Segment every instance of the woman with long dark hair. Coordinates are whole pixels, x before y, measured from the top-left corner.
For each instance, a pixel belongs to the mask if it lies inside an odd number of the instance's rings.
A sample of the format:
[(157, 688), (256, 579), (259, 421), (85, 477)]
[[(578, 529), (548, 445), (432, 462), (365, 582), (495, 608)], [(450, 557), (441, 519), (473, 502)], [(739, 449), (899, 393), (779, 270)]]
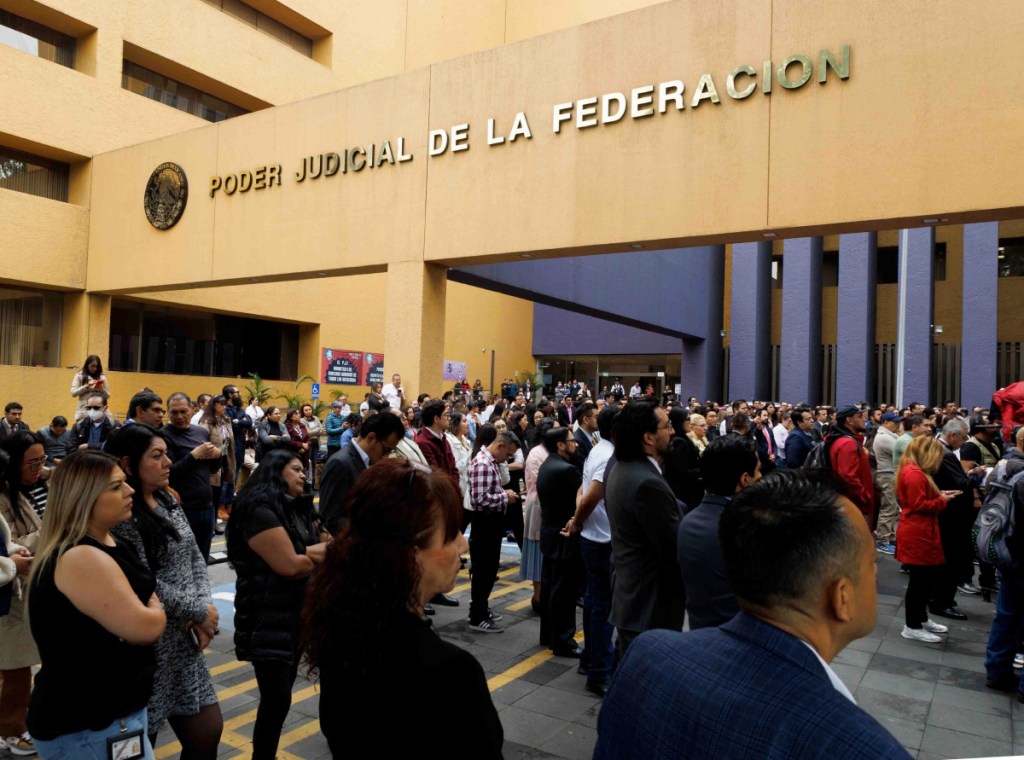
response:
[[(21, 596), (12, 596), (9, 614), (0, 617), (0, 725), (0, 737), (15, 755), (35, 754), (35, 750), (27, 732), (26, 717), (31, 687), (31, 667), (39, 662), (39, 655), (30, 631), (25, 609), (25, 598)], [(12, 545), (31, 552), (35, 550), (41, 523), (30, 496), (40, 479), (46, 457), (42, 439), (35, 433), (24, 431), (11, 434), (0, 443), (0, 449), (7, 457), (0, 484), (0, 514), (10, 528)]]
[[(320, 673), (320, 726), (335, 757), (400, 757), (419, 753), (424, 736), (458, 716), (460, 753), (472, 758), (501, 758), (503, 730), (489, 693), (483, 669), (471, 654), (436, 635), (422, 609), (434, 595), (452, 590), (467, 543), (460, 531), (461, 498), (447, 475), (404, 460), (385, 460), (368, 469), (350, 490), (347, 501), (350, 523), (328, 547), (324, 564), (310, 585), (303, 614), (303, 652), (312, 672)], [(401, 729), (383, 732), (376, 727), (383, 712), (401, 716)]]
[(147, 735), (147, 702), (153, 689), (156, 661), (153, 645), (165, 631), (166, 618), (161, 601), (155, 591), (156, 581), (130, 545), (118, 540), (110, 531), (132, 516), (132, 491), (115, 459), (102, 451), (88, 449), (72, 452), (54, 473), (45, 523), (40, 533), (30, 578), (28, 599), (32, 633), (40, 651), (42, 667), (36, 676), (28, 714), (28, 728), (42, 758), (111, 757), (110, 740), (121, 742), (133, 736), (146, 760), (154, 759)]
[(329, 535), (321, 530), (310, 495), (304, 496), (305, 468), (296, 453), (283, 449), (275, 449), (266, 454), (237, 496), (227, 528), (227, 549), (229, 560), (236, 572), (235, 623), (235, 655), (239, 660), (252, 661), (260, 694), (260, 702), (253, 732), (253, 760), (271, 760), (275, 757), (282, 727), (291, 704), (291, 691), (296, 677), (299, 659), (299, 617), (308, 577), (322, 560)]
[(116, 431), (107, 442), (106, 452), (117, 458), (129, 485), (134, 489), (131, 519), (115, 527), (112, 533), (133, 547), (156, 578), (158, 595), (163, 603), (169, 623), (156, 646), (157, 668), (153, 691), (148, 704), (149, 735), (153, 744), (165, 718), (182, 745), (181, 760), (215, 759), (224, 722), (202, 649), (213, 639), (219, 617), (212, 601), (206, 564), (178, 500), (168, 489), (171, 463), (167, 455), (167, 444), (161, 434), (145, 425), (131, 425)]
[(105, 404), (110, 396), (108, 382), (103, 372), (103, 368), (100, 356), (93, 354), (86, 358), (80, 371), (74, 376), (71, 387), (71, 396), (77, 399), (75, 418), (76, 422), (86, 417), (86, 403), (89, 396), (98, 393), (102, 395)]
[[(217, 519), (224, 522), (229, 517), (234, 493), (233, 486), (237, 472), (236, 451), (232, 424), (226, 413), (227, 401), (225, 396), (218, 394), (209, 399), (198, 424), (208, 431), (211, 443), (220, 449), (219, 466), (215, 463), (211, 466), (210, 479), (212, 502), (217, 512)], [(217, 533), (223, 532), (218, 526)]]
[(300, 458), (308, 473), (310, 462), (310, 438), (308, 429), (301, 419), (301, 412), (297, 409), (288, 409), (285, 414), (285, 427), (289, 434), (292, 444), (292, 448)]
[(684, 407), (678, 406), (669, 411), (669, 420), (674, 430), (669, 451), (664, 457), (662, 465), (665, 478), (671, 487), (676, 498), (684, 502), (688, 509), (694, 509), (703, 499), (704, 491), (699, 464), (700, 453), (695, 443), (688, 435), (691, 431), (689, 411)]

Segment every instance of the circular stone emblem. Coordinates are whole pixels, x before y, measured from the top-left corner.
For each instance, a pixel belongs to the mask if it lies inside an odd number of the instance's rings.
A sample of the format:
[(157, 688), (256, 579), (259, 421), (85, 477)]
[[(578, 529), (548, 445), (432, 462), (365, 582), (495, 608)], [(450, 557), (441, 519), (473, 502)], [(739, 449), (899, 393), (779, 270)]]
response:
[(144, 207), (147, 218), (152, 225), (158, 229), (165, 230), (175, 225), (182, 215), (187, 201), (188, 193), (187, 177), (179, 165), (171, 162), (167, 162), (158, 166), (151, 175), (146, 186), (144, 197)]

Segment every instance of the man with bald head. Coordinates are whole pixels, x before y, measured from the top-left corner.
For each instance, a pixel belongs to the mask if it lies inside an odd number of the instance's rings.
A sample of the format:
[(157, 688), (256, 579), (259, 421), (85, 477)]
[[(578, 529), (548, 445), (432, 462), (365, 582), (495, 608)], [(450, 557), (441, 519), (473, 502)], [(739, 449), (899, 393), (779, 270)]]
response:
[(794, 757), (836, 760), (908, 759), (908, 752), (872, 717), (860, 708), (828, 663), (851, 642), (872, 633), (877, 618), (876, 555), (873, 537), (859, 509), (817, 473), (784, 469), (748, 487), (723, 509), (719, 533), (726, 572), (741, 611), (724, 626), (683, 633), (659, 629), (643, 633), (632, 643), (610, 687), (599, 717), (595, 760), (647, 760), (655, 757), (787, 760)]

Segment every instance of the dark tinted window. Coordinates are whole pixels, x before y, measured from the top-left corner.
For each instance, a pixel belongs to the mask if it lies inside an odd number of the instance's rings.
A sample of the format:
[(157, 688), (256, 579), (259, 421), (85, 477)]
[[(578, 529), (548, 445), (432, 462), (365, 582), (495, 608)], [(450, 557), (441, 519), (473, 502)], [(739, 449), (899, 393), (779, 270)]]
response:
[(75, 62), (76, 40), (72, 37), (1, 9), (0, 10), (0, 43), (46, 60), (52, 61), (66, 67), (74, 68)]
[(247, 113), (247, 110), (190, 86), (129, 61), (125, 60), (123, 64), (122, 77), (122, 87), (127, 90), (186, 112), (212, 122), (217, 122)]
[(17, 151), (0, 146), (0, 188), (26, 193), (66, 202), (68, 198), (69, 170), (68, 164)]

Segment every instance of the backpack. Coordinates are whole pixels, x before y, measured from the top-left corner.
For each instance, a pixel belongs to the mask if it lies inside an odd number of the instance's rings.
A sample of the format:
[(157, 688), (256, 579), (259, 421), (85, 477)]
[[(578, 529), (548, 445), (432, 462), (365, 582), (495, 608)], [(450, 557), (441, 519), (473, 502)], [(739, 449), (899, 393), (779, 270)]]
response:
[(828, 448), (825, 439), (814, 444), (807, 456), (802, 466), (803, 470), (818, 470), (831, 471), (831, 465)]
[(988, 484), (988, 490), (972, 532), (975, 549), (980, 561), (987, 562), (1004, 571), (1013, 570), (1017, 562), (1007, 542), (1013, 540), (1015, 529), (1014, 489), (1024, 476), (1024, 469), (1015, 468), (1012, 474), (1007, 472), (1006, 461), (999, 463)]

